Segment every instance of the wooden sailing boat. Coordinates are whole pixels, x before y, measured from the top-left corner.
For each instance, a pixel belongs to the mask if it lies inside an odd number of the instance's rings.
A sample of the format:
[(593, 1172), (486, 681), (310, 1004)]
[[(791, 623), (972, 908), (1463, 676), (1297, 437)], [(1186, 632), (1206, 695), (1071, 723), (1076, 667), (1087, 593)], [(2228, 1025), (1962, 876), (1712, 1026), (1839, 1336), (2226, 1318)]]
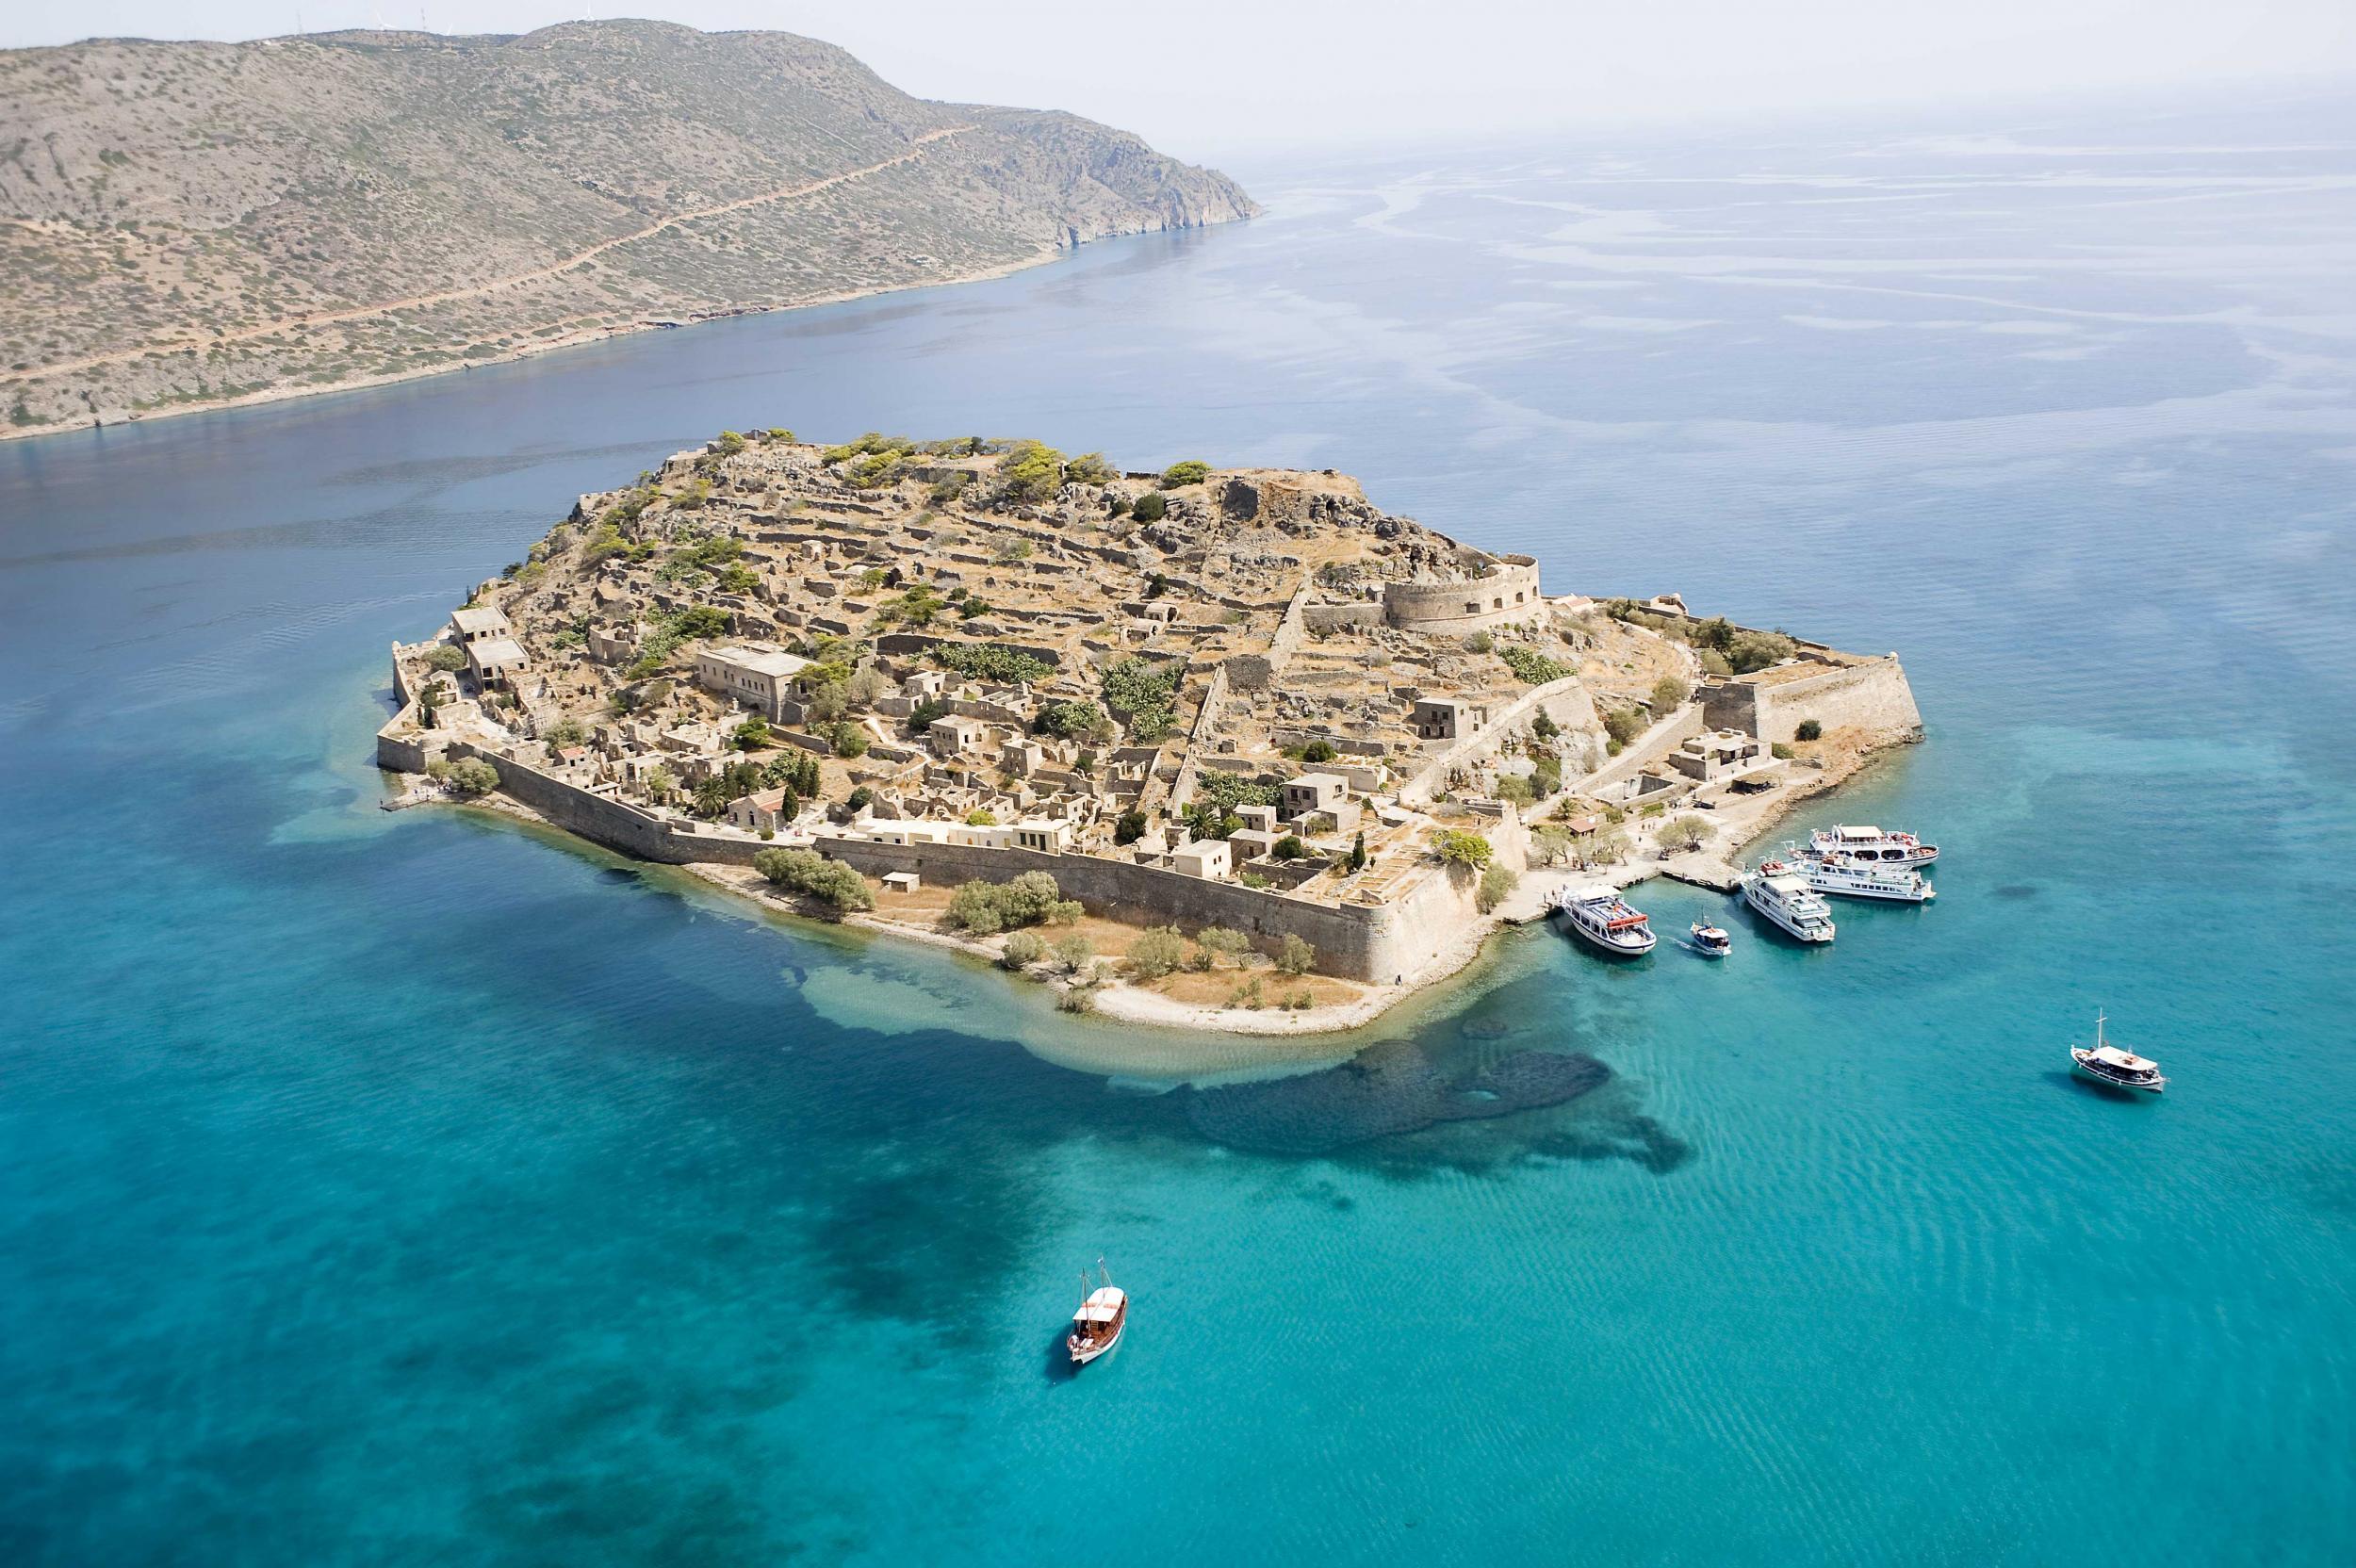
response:
[(1128, 1301), (1125, 1293), (1111, 1282), (1101, 1256), (1096, 1266), (1102, 1282), (1092, 1288), (1087, 1270), (1080, 1271), (1084, 1299), (1074, 1315), (1066, 1345), (1073, 1365), (1085, 1365), (1114, 1348), (1124, 1330)]

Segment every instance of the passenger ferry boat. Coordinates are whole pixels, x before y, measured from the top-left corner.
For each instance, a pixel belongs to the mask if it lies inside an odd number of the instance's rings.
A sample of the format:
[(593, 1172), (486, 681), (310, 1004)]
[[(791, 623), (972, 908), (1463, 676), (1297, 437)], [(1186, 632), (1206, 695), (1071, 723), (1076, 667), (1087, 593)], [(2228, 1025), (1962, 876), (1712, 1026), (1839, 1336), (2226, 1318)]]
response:
[(2075, 1071), (2092, 1080), (2118, 1087), (2154, 1093), (2164, 1092), (2168, 1080), (2160, 1073), (2157, 1062), (2123, 1049), (2108, 1045), (2103, 1031), (2106, 1019), (2098, 1013), (2097, 1040), (2093, 1048), (2072, 1047), (2070, 1052)]
[(1085, 1298), (1075, 1314), (1066, 1346), (1073, 1366), (1085, 1365), (1114, 1349), (1124, 1330), (1128, 1300), (1124, 1292), (1112, 1284), (1101, 1257), (1096, 1267), (1102, 1282), (1091, 1289), (1088, 1272), (1083, 1269), (1080, 1278)]
[(1799, 874), (1815, 892), (1864, 899), (1926, 903), (1936, 898), (1936, 890), (1918, 871), (1906, 866), (1868, 861), (1848, 854), (1825, 854), (1813, 851), (1795, 851), (1788, 844), (1784, 856), (1761, 868)]
[(1730, 953), (1731, 942), (1729, 934), (1722, 928), (1698, 921), (1692, 923), (1690, 931), (1693, 949), (1706, 957), (1722, 957)]
[(1828, 907), (1801, 876), (1772, 860), (1742, 878), (1742, 896), (1750, 906), (1796, 939), (1809, 943), (1831, 942), (1837, 931)]
[(1810, 849), (1818, 854), (1852, 856), (1863, 863), (1911, 868), (1923, 866), (1939, 858), (1938, 847), (1922, 843), (1915, 834), (1899, 831), (1886, 831), (1873, 825), (1838, 825), (1832, 828), (1816, 830), (1810, 834)]
[(1636, 956), (1651, 952), (1657, 940), (1649, 927), (1648, 918), (1627, 904), (1615, 890), (1603, 887), (1584, 890), (1566, 890), (1557, 900), (1555, 909), (1564, 916), (1572, 931), (1603, 952), (1619, 956)]

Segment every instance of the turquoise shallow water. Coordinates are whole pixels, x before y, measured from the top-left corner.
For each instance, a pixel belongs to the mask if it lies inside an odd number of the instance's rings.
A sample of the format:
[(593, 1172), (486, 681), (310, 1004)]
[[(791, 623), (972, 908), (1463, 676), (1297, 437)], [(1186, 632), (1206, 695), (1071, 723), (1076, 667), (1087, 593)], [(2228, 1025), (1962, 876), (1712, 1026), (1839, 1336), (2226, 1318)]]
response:
[[(0, 447), (0, 818), (9, 825), (0, 1031), (0, 1560), (34, 1563), (1164, 1561), (2343, 1562), (2356, 1555), (2356, 1062), (2348, 1054), (2351, 550), (2356, 130), (2343, 107), (2295, 104), (2233, 117), (1489, 155), (1239, 170), (1273, 215), (1235, 231), (1118, 244), (1003, 282), (678, 333), (380, 392)], [(1284, 1106), (1284, 1153), (1220, 1090), (1059, 1065), (1121, 1042), (961, 959), (760, 919), (675, 878), (484, 819), (371, 809), (383, 656), (592, 488), (726, 425), (1028, 433), (1144, 466), (1185, 456), (1341, 467), (1391, 508), (1543, 562), (1555, 586), (1654, 592), (1906, 657), (1933, 734), (1816, 813), (1924, 827), (1947, 848), (1933, 909), (1846, 908), (1833, 951), (1797, 952), (1738, 920), (1734, 957), (1601, 966), (1541, 932), (1507, 940), (1459, 990), (1367, 1033), (1372, 1057)], [(1350, 1142), (1350, 1109), (1422, 1070), (1465, 1093), (1530, 1051), (1592, 1055), (1610, 1080), (1562, 1106)], [(1131, 1343), (1076, 1381), (1052, 1364), (1074, 1269), (1103, 1252), (1139, 1300)], [(2100, 1004), (2177, 1080), (2164, 1104), (2105, 1100), (2058, 1070)], [(1670, 930), (1722, 902), (1658, 886), (1639, 899)]]

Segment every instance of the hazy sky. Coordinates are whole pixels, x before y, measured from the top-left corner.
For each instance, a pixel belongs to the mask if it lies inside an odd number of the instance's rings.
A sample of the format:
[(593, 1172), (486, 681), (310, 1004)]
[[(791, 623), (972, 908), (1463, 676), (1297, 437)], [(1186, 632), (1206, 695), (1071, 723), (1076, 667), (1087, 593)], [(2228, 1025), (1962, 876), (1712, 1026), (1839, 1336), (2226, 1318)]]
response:
[(653, 15), (708, 29), (778, 28), (823, 38), (850, 49), (895, 85), (922, 96), (1068, 108), (1140, 132), (1172, 153), (1205, 153), (1257, 141), (1381, 140), (1753, 112), (2019, 96), (2291, 74), (2356, 74), (2356, 0), (1571, 0), (1556, 6), (1500, 0), (1193, 0), (1148, 6), (1111, 0), (900, 0), (810, 5), (757, 0), (612, 0), (612, 8), (538, 0), (22, 0), (0, 8), (0, 44), (50, 44), (90, 36), (237, 39), (371, 25), (462, 32), (519, 32), (579, 16)]

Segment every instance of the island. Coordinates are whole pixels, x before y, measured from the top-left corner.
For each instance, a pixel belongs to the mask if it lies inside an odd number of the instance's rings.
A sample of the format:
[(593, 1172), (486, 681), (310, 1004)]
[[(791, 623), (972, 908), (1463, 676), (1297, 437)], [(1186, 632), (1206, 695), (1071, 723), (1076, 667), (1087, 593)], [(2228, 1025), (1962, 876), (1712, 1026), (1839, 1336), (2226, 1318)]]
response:
[(466, 801), (525, 814), (632, 857), (677, 865), (782, 909), (960, 947), (1056, 988), (1060, 1005), (1132, 1021), (1270, 1034), (1350, 1028), (1467, 963), (1501, 923), (1532, 919), (1568, 877), (1624, 886), (1658, 873), (1729, 888), (1738, 853), (1798, 800), (1833, 788), (1878, 750), (1921, 738), (1922, 722), (1900, 662), (1694, 613), (1673, 593), (1640, 599), (1547, 593), (1533, 558), (1488, 551), (1376, 507), (1346, 475), (1180, 464), (1148, 474), (1029, 440), (917, 440), (875, 433), (826, 447), (781, 430), (724, 433), (614, 491), (586, 496), (517, 563), (476, 588), (429, 640), (392, 647), (395, 712), (377, 737), (379, 764), (407, 776), (388, 806)]
[(1162, 155), (1136, 136), (1063, 112), (925, 101), (897, 90), (840, 47), (789, 34), (617, 20), (561, 23), (522, 36), (455, 36), (378, 29), (226, 42), (96, 39), (62, 47), (0, 50), (0, 254), (1, 439), (445, 374), (632, 332), (997, 275), (1104, 238), (1249, 219), (1258, 208), (1232, 179)]

